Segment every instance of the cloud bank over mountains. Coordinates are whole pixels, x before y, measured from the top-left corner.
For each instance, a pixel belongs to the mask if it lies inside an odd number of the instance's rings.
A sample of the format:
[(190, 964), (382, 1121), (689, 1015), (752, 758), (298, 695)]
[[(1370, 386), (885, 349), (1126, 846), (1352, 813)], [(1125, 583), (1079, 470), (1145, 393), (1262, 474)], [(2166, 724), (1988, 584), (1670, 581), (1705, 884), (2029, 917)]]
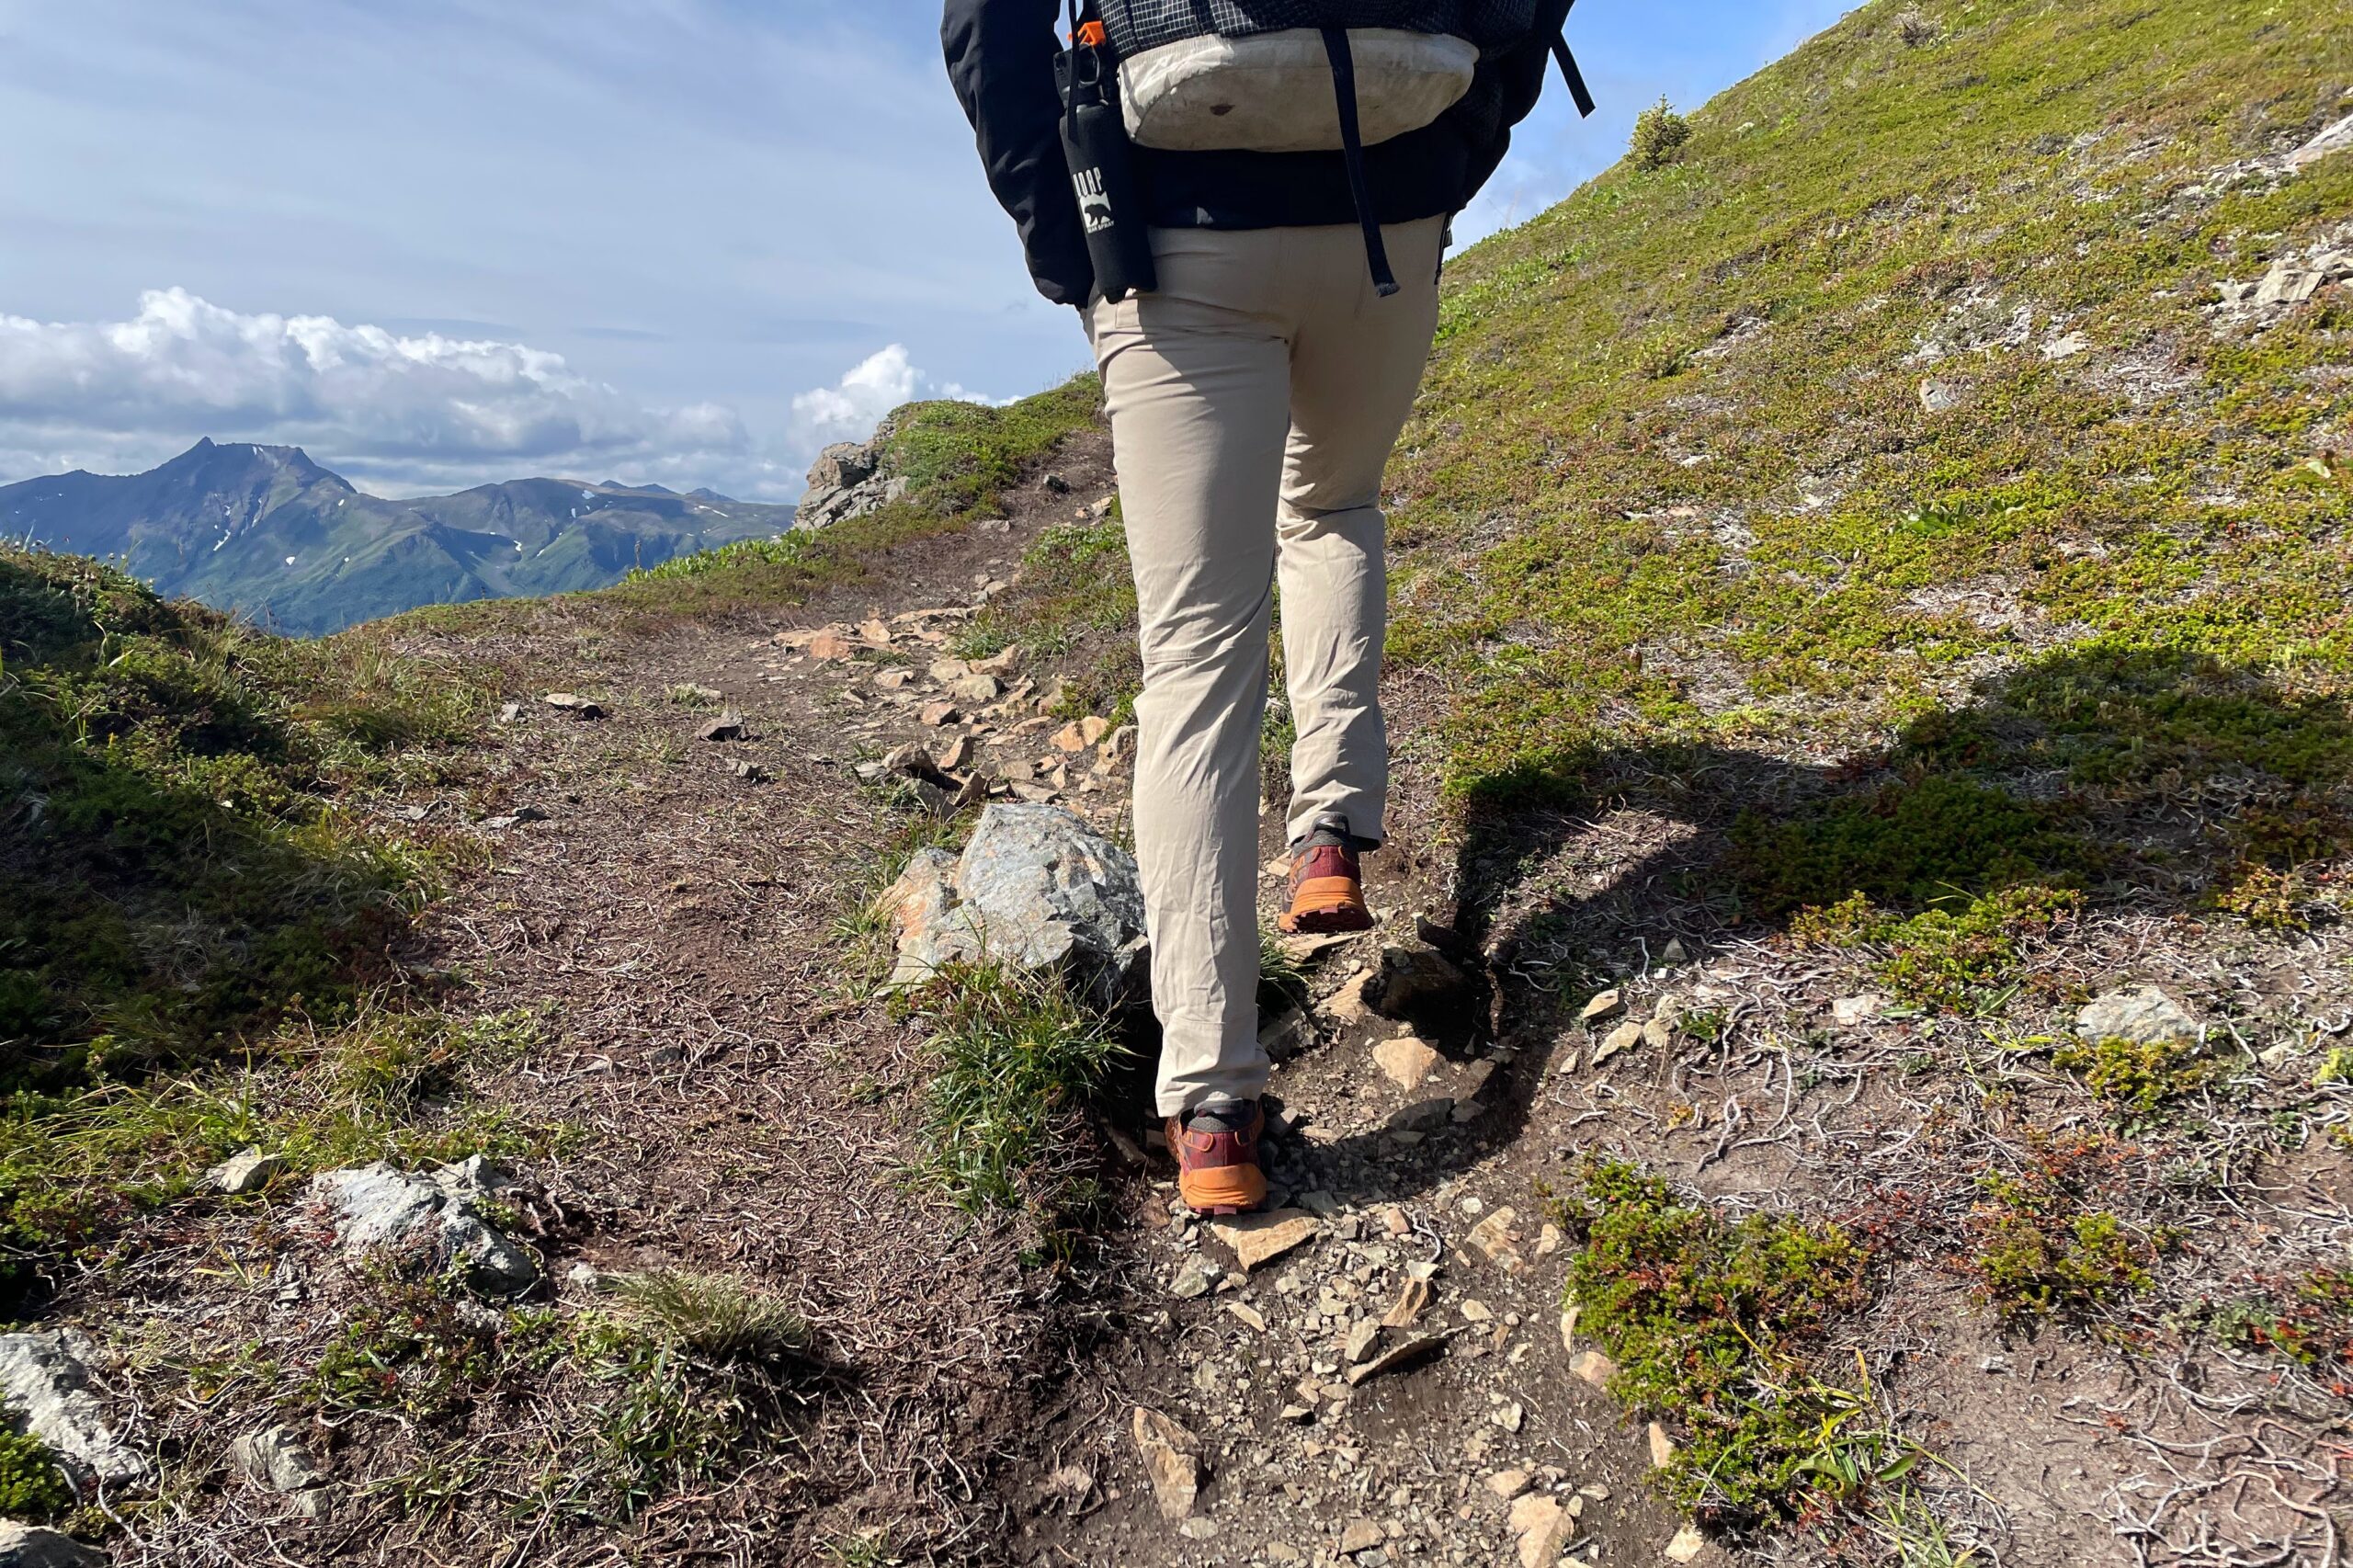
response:
[(810, 458), (826, 442), (862, 437), (889, 409), (914, 397), (974, 397), (960, 386), (936, 384), (895, 342), (847, 369), (835, 383), (793, 394), (783, 428), (755, 432), (734, 409), (718, 403), (657, 405), (574, 369), (562, 355), (514, 342), (347, 324), (329, 316), (244, 313), (176, 287), (144, 292), (128, 320), (47, 323), (0, 312), (0, 483), (76, 467), (119, 473), (151, 467), (202, 437), (301, 446), (358, 482), (389, 493), (423, 493), (535, 473), (710, 486), (750, 498), (786, 499), (798, 493)]

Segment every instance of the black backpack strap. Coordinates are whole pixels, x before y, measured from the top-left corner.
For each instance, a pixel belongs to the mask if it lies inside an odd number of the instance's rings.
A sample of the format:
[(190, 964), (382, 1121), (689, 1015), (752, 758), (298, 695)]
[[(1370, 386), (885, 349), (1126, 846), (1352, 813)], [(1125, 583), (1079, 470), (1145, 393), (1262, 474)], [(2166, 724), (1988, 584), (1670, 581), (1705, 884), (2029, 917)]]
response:
[(1563, 35), (1556, 34), (1551, 42), (1552, 51), (1582, 117), (1591, 117), (1596, 111), (1597, 106)]
[(1361, 143), (1352, 54), (1346, 28), (1325, 26), (1321, 31), (1333, 73), (1347, 177), (1364, 238), (1371, 277), (1378, 293), (1384, 298), (1401, 291), (1390, 266), (1370, 192)]
[(1596, 111), (1597, 104), (1565, 40), (1565, 25), (1568, 12), (1574, 7), (1574, 0), (1561, 6), (1562, 27), (1552, 33), (1549, 46), (1581, 116), (1589, 119)]

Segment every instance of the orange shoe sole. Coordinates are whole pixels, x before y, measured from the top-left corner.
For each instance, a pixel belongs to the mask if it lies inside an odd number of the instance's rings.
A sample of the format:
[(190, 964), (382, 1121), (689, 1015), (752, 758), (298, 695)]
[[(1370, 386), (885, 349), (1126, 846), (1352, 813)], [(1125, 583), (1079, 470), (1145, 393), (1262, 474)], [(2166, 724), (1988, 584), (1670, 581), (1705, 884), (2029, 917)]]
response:
[(1229, 1217), (1253, 1212), (1264, 1206), (1268, 1187), (1261, 1169), (1245, 1165), (1199, 1172), (1180, 1173), (1178, 1186), (1181, 1200), (1197, 1215), (1207, 1217)]
[(1278, 920), (1279, 928), (1287, 934), (1324, 935), (1354, 933), (1370, 929), (1374, 924), (1358, 882), (1348, 878), (1323, 878), (1307, 880), (1295, 891), (1290, 910)]

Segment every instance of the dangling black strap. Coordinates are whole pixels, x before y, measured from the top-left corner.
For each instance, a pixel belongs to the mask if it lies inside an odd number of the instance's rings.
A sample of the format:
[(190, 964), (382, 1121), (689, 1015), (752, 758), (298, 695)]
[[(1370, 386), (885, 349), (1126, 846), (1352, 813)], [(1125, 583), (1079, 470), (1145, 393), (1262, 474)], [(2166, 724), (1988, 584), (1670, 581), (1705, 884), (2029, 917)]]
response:
[(1401, 291), (1389, 264), (1370, 191), (1360, 136), (1352, 55), (1346, 28), (1327, 26), (1321, 30), (1333, 72), (1345, 167), (1354, 206), (1363, 233), (1371, 278), (1379, 294), (1386, 298)]
[(1596, 103), (1563, 34), (1555, 34), (1551, 42), (1552, 51), (1582, 117), (1591, 117), (1596, 111)]
[(1555, 32), (1550, 41), (1550, 48), (1582, 117), (1590, 118), (1596, 111), (1596, 103), (1565, 40), (1565, 23), (1576, 0), (1568, 0), (1561, 8), (1561, 28)]

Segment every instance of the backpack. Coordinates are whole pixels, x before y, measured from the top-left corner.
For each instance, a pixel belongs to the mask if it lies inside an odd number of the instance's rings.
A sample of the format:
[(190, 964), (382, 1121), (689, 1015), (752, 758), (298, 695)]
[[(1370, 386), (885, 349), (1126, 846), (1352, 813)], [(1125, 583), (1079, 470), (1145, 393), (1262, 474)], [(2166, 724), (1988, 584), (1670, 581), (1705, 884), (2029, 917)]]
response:
[(1138, 146), (1174, 151), (1342, 152), (1376, 287), (1383, 296), (1396, 293), (1370, 199), (1361, 149), (1430, 125), (1470, 91), (1478, 65), (1535, 37), (1545, 36), (1582, 116), (1594, 113), (1594, 102), (1561, 32), (1573, 0), (1096, 0), (1117, 68), (1119, 100), (1127, 136)]

